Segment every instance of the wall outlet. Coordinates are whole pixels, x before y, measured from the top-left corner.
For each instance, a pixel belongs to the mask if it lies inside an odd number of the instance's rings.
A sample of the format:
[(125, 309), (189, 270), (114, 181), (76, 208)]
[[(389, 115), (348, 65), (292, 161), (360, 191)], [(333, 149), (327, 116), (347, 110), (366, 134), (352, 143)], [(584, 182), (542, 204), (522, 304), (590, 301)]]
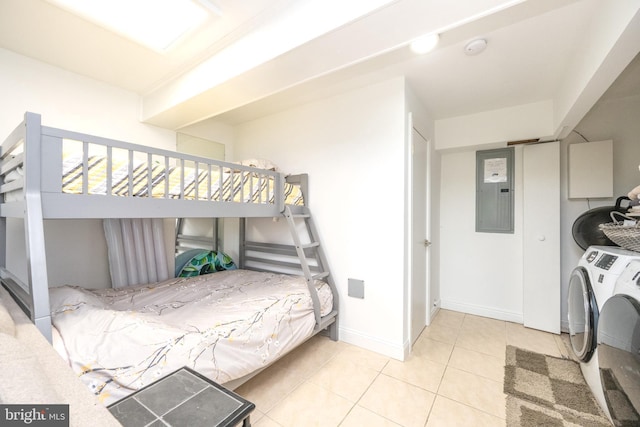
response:
[(364, 299), (364, 281), (362, 280), (348, 278), (348, 296), (356, 298)]

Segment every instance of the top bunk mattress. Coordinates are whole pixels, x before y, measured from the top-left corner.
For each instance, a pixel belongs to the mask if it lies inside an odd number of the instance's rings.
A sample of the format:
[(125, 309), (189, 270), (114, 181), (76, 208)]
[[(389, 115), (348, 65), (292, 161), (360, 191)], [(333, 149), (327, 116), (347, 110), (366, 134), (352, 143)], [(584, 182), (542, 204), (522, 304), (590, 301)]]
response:
[[(244, 270), (231, 270), (189, 278), (177, 278), (155, 284), (116, 289), (92, 290), (69, 286), (50, 289), (52, 321), (64, 344), (65, 357), (84, 383), (107, 405), (184, 366), (188, 366), (221, 384), (240, 378), (266, 366), (298, 345), (312, 335), (315, 325), (313, 306), (304, 277)], [(316, 281), (322, 316), (332, 312), (333, 299), (329, 285), (321, 281)]]

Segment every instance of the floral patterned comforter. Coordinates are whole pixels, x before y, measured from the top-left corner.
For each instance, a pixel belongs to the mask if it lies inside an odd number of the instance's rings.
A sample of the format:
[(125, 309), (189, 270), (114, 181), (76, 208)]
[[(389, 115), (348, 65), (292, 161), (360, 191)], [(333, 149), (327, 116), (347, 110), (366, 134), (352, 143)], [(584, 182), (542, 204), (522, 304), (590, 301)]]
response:
[[(188, 278), (177, 278), (156, 284), (117, 289), (90, 290), (71, 286), (50, 289), (53, 324), (61, 336), (70, 366), (106, 406), (182, 366), (189, 366), (221, 384), (244, 376), (267, 365), (292, 349), (311, 335), (315, 325), (312, 302), (303, 277), (243, 270), (232, 270)], [(323, 316), (332, 310), (333, 297), (329, 286), (325, 282), (316, 281)]]

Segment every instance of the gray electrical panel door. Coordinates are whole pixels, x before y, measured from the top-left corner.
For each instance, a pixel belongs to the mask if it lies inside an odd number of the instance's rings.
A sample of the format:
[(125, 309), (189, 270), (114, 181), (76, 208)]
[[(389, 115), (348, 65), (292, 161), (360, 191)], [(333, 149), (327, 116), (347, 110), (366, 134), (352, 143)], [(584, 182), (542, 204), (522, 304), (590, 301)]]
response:
[(514, 233), (514, 207), (513, 180), (514, 148), (510, 148), (476, 151), (476, 232), (509, 233)]

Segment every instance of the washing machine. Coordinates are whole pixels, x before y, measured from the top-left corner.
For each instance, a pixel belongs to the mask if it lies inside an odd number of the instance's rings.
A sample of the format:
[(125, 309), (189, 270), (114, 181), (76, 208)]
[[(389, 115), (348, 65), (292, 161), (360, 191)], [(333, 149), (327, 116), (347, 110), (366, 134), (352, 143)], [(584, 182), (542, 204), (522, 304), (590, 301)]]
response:
[(640, 253), (635, 252), (612, 246), (589, 246), (570, 276), (568, 292), (568, 309), (569, 333), (572, 349), (580, 364), (581, 371), (600, 406), (606, 411), (606, 404), (602, 389), (597, 354), (597, 332), (600, 313), (599, 309), (612, 297), (617, 280), (632, 260), (640, 260)]
[(600, 376), (606, 409), (614, 426), (640, 425), (640, 260), (632, 260), (617, 281), (612, 295), (603, 305), (600, 313), (597, 337), (597, 356)]

